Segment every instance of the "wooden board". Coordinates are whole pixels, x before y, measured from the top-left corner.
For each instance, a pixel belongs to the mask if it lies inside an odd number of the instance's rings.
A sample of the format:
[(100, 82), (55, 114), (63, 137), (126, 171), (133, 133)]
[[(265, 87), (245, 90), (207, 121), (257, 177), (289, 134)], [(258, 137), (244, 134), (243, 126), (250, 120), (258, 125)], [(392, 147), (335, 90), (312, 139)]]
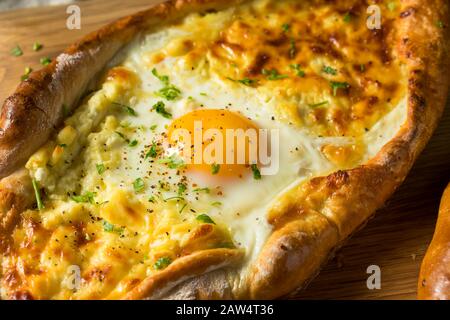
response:
[[(450, 177), (450, 109), (448, 109), (434, 137), (418, 161), (403, 185), (386, 205), (364, 229), (356, 234), (310, 285), (306, 290), (297, 295), (298, 299), (413, 299), (416, 295), (416, 286), (420, 264), (428, 244), (432, 238), (441, 194)], [(54, 57), (68, 45), (85, 34), (116, 18), (145, 8), (158, 0), (143, 1), (93, 0), (76, 3), (81, 7), (82, 23), (82, 30), (68, 30), (65, 25), (67, 15), (65, 6), (29, 9), (0, 13), (0, 103), (12, 93), (26, 67), (39, 68), (39, 58), (45, 56)], [(369, 265), (378, 265), (381, 269), (381, 290), (370, 291), (366, 285), (367, 275), (366, 270)], [(9, 52), (17, 43), (23, 48), (24, 55), (18, 58), (10, 56)], [(31, 48), (35, 41), (43, 42), (44, 48), (38, 52), (33, 52)]]

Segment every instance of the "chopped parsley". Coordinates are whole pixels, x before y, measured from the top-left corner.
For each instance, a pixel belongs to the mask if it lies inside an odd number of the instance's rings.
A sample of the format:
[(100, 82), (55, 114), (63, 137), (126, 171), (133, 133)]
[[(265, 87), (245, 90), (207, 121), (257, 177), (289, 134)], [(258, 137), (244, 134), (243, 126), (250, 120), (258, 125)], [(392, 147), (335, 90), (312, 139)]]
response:
[(102, 164), (96, 164), (96, 168), (99, 175), (101, 175), (105, 172), (106, 168), (105, 168), (104, 164), (100, 163)]
[(176, 100), (181, 94), (181, 90), (176, 87), (172, 85), (167, 85), (169, 86), (164, 87), (155, 93), (156, 95), (164, 98), (169, 101), (171, 101)]
[(436, 22), (437, 27), (443, 29), (444, 28), (444, 24), (443, 21), (440, 20)]
[(23, 52), (21, 48), (17, 45), (16, 47), (12, 48), (10, 52), (11, 54), (12, 55), (18, 57), (23, 55)]
[(44, 66), (50, 65), (49, 64), (53, 61), (48, 57), (42, 57), (40, 60), (40, 64)]
[(172, 200), (183, 201), (185, 200), (184, 197), (178, 196), (175, 196), (171, 197), (164, 199), (165, 202), (172, 201)]
[(330, 85), (333, 91), (333, 95), (336, 96), (338, 91), (338, 89), (347, 89), (351, 86), (346, 82), (338, 82), (332, 81), (331, 80)]
[(38, 51), (42, 49), (43, 45), (38, 42), (35, 42), (33, 45), (33, 51)]
[(160, 257), (155, 263), (153, 267), (155, 268), (153, 269), (160, 270), (165, 269), (167, 267), (172, 263), (172, 261), (170, 257)]
[(154, 126), (153, 124), (150, 128), (150, 130), (154, 131), (157, 127), (156, 123)]
[(135, 147), (138, 143), (138, 141), (134, 139), (135, 140), (130, 141), (128, 145), (131, 147)]
[(81, 203), (87, 203), (94, 204), (95, 202), (94, 198), (96, 195), (96, 193), (94, 192), (86, 192), (82, 195), (75, 195), (71, 196), (71, 198), (74, 202)]
[(204, 188), (198, 188), (193, 190), (194, 192), (199, 193), (201, 192), (210, 193), (210, 189), (206, 187)]
[(21, 80), (23, 81), (27, 79), (28, 79), (29, 74), (34, 70), (30, 67), (26, 67), (23, 75), (21, 76)]
[(322, 70), (325, 73), (332, 75), (335, 75), (333, 76), (337, 75), (337, 70), (329, 66), (324, 66)]
[(295, 71), (297, 76), (299, 77), (303, 77), (305, 76), (305, 72), (302, 70), (300, 64), (293, 64), (289, 66)]
[(262, 72), (262, 74), (266, 76), (268, 80), (279, 80), (287, 78), (289, 76), (280, 74), (279, 73), (276, 69), (266, 70), (268, 69), (263, 69)]
[(170, 80), (168, 76), (166, 75), (159, 75), (158, 70), (157, 72), (156, 68), (153, 68), (152, 70), (152, 74), (157, 78), (165, 85), (169, 85)]
[(138, 193), (144, 190), (145, 186), (145, 184), (142, 178), (137, 178), (133, 183), (133, 187), (135, 192)]
[(170, 78), (166, 75), (160, 75), (156, 69), (157, 68), (153, 68), (151, 73), (163, 83), (164, 87), (155, 93), (157, 95), (166, 99), (167, 100), (171, 101), (176, 100), (181, 94), (181, 90), (174, 86), (175, 85), (170, 84)]
[(220, 165), (218, 164), (213, 164), (211, 167), (211, 173), (214, 175), (218, 174), (220, 170)]
[(247, 78), (239, 79), (235, 79), (228, 77), (226, 78), (229, 80), (235, 82), (237, 82), (244, 85), (248, 86), (252, 86), (256, 84), (257, 82), (258, 81), (253, 79)]
[(153, 105), (152, 109), (156, 111), (159, 114), (165, 118), (170, 119), (172, 118), (172, 114), (168, 112), (165, 108), (165, 106), (164, 102), (160, 101)]
[(35, 195), (37, 206), (38, 210), (42, 210), (44, 207), (41, 196), (41, 191), (37, 182), (35, 179), (32, 179), (32, 183)]
[(257, 165), (256, 164), (252, 164), (251, 167), (253, 174), (253, 178), (256, 180), (261, 180), (261, 174), (259, 169)]
[(218, 201), (211, 203), (211, 205), (217, 207), (222, 205), (222, 203)]
[(324, 102), (320, 102), (315, 104), (309, 104), (308, 106), (312, 108), (313, 108), (325, 105), (329, 103), (329, 101), (322, 101)]
[(201, 214), (196, 217), (196, 220), (202, 222), (202, 223), (211, 224), (215, 224), (215, 223), (209, 216), (205, 214)]
[(111, 223), (105, 220), (104, 220), (102, 224), (103, 228), (104, 231), (107, 232), (112, 233), (116, 233), (120, 234), (125, 230), (122, 228), (118, 228), (116, 227)]
[(67, 144), (61, 143), (63, 144), (58, 144), (58, 146), (62, 148), (66, 148), (67, 146)]
[(289, 24), (286, 23), (282, 25), (282, 29), (284, 33), (285, 31), (285, 33), (289, 31), (291, 27)]
[(179, 183), (178, 185), (178, 189), (177, 194), (179, 195), (183, 195), (187, 189), (187, 188), (186, 184), (182, 183)]
[(352, 16), (353, 15), (349, 12), (345, 13), (345, 14), (343, 18), (343, 20), (346, 24), (347, 23), (351, 22)]
[(172, 156), (165, 158), (159, 160), (158, 163), (163, 164), (167, 164), (170, 169), (176, 169), (181, 168), (185, 166), (185, 164), (183, 160), (176, 157), (176, 155), (172, 155)]
[(113, 102), (113, 104), (118, 106), (122, 108), (129, 114), (133, 116), (137, 116), (137, 112), (132, 108), (130, 106), (115, 102)]
[(289, 57), (292, 59), (294, 59), (297, 53), (297, 51), (296, 44), (294, 39), (291, 39), (290, 42)]
[(115, 131), (116, 134), (120, 137), (127, 143), (128, 143), (129, 146), (132, 147), (136, 146), (138, 143), (138, 141), (136, 140), (132, 140), (132, 141), (129, 139), (122, 133), (118, 131)]
[(145, 158), (146, 159), (150, 158), (148, 157), (155, 158), (156, 158), (158, 154), (157, 146), (156, 142), (153, 142), (148, 152), (146, 153)]
[(185, 203), (179, 211), (179, 213), (182, 213), (186, 207), (187, 205), (187, 203)]

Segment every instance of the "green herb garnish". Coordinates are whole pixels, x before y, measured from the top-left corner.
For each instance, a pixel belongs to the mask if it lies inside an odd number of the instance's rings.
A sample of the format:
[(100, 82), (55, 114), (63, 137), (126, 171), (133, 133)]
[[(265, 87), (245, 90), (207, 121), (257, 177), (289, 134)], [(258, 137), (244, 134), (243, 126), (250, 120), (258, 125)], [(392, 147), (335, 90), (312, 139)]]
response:
[(322, 70), (325, 73), (332, 75), (335, 75), (333, 76), (337, 75), (337, 70), (329, 66), (324, 66)]
[(193, 190), (194, 192), (199, 193), (201, 192), (210, 193), (210, 189), (206, 187), (204, 188), (198, 188)]
[(346, 82), (338, 82), (332, 81), (331, 80), (330, 85), (333, 91), (333, 95), (336, 96), (337, 94), (338, 89), (347, 89), (351, 86)]
[(184, 197), (180, 196), (175, 196), (171, 197), (164, 199), (165, 202), (172, 201), (172, 200), (183, 201), (185, 200)]
[(161, 270), (164, 269), (169, 266), (172, 262), (171, 258), (167, 257), (160, 257), (155, 263), (153, 267), (157, 270)]
[(182, 213), (185, 208), (186, 208), (187, 204), (186, 202), (179, 211), (179, 213)]
[(87, 203), (94, 204), (95, 202), (94, 198), (96, 195), (96, 193), (94, 192), (86, 192), (82, 195), (77, 195), (71, 196), (71, 198), (74, 202), (81, 203)]
[(287, 78), (289, 76), (280, 74), (279, 73), (276, 69), (266, 70), (268, 69), (263, 69), (262, 72), (263, 75), (267, 76), (267, 79), (270, 80), (279, 80)]
[(138, 141), (134, 139), (135, 140), (131, 140), (128, 145), (131, 147), (135, 147), (138, 143)]
[(211, 167), (211, 173), (214, 175), (218, 174), (220, 170), (220, 165), (218, 164), (213, 164)]
[(40, 59), (40, 64), (44, 66), (46, 66), (52, 62), (52, 60), (48, 57), (44, 57)]
[(136, 140), (131, 140), (127, 138), (124, 134), (118, 131), (115, 131), (116, 134), (120, 137), (131, 147), (135, 147), (138, 143), (138, 141)]
[(161, 81), (164, 85), (164, 87), (155, 93), (157, 95), (166, 99), (167, 100), (171, 101), (175, 100), (179, 97), (181, 93), (180, 89), (179, 89), (173, 85), (170, 84), (170, 80), (168, 76), (166, 75), (160, 75), (157, 70), (154, 67), (152, 70), (152, 74)]
[(158, 154), (157, 146), (156, 142), (153, 142), (148, 152), (146, 153), (145, 158), (146, 159), (150, 158), (148, 157), (155, 158), (156, 158)]
[(196, 220), (202, 222), (202, 223), (211, 224), (215, 224), (215, 223), (209, 216), (205, 214), (201, 214), (196, 217)]
[(37, 206), (38, 210), (42, 210), (44, 207), (41, 196), (41, 191), (39, 187), (38, 182), (34, 179), (32, 179), (32, 183), (35, 195)]
[(165, 85), (169, 85), (170, 80), (168, 76), (166, 75), (159, 75), (158, 70), (157, 72), (156, 68), (153, 68), (152, 70), (152, 74), (157, 78)]
[(156, 96), (157, 95), (164, 98), (169, 101), (171, 101), (175, 100), (180, 96), (181, 92), (178, 88), (172, 85), (170, 85), (163, 88), (156, 92)]
[(305, 72), (302, 70), (300, 64), (293, 64), (289, 66), (295, 71), (297, 76), (299, 77), (303, 77), (305, 76)]
[(120, 234), (125, 230), (122, 228), (118, 228), (116, 227), (111, 223), (105, 220), (104, 220), (102, 224), (103, 228), (104, 231), (107, 232), (112, 233), (116, 233)]
[(292, 59), (294, 59), (297, 53), (297, 51), (296, 44), (294, 39), (291, 39), (290, 42), (289, 57)]
[(177, 194), (180, 195), (184, 194), (187, 189), (187, 188), (186, 184), (182, 183), (179, 183), (178, 185), (178, 189)]
[(124, 111), (125, 109), (127, 113), (133, 116), (137, 116), (137, 115), (136, 111), (132, 108), (130, 106), (115, 102), (113, 102), (113, 104), (118, 106), (124, 108)]
[(159, 114), (165, 118), (170, 119), (172, 118), (172, 114), (168, 112), (165, 108), (165, 106), (164, 102), (160, 101), (153, 105), (152, 109), (156, 111)]
[(145, 184), (142, 178), (137, 178), (133, 183), (133, 187), (135, 192), (138, 193), (144, 190), (145, 186)]
[(347, 23), (351, 22), (352, 16), (353, 15), (349, 12), (348, 11), (345, 15), (344, 14), (343, 21)]
[(231, 81), (240, 83), (247, 86), (252, 86), (256, 84), (257, 82), (257, 80), (255, 80), (247, 78), (239, 79), (235, 79), (228, 77), (226, 78)]
[(251, 167), (253, 174), (253, 178), (256, 180), (260, 180), (261, 178), (261, 174), (259, 169), (257, 165), (256, 164), (252, 164)]
[(284, 33), (285, 31), (285, 33), (289, 31), (291, 27), (289, 24), (286, 23), (282, 25), (282, 29)]
[(29, 74), (34, 70), (30, 67), (26, 67), (23, 75), (21, 76), (21, 80), (23, 81), (27, 79), (28, 79)]
[(11, 54), (12, 55), (17, 57), (23, 55), (23, 52), (21, 48), (17, 45), (16, 47), (12, 48), (10, 52)]
[(38, 51), (42, 49), (43, 45), (38, 42), (35, 42), (33, 45), (33, 51)]
[(157, 162), (163, 164), (167, 164), (170, 169), (176, 169), (181, 168), (185, 166), (185, 164), (183, 160), (178, 158), (174, 155), (171, 156), (163, 159), (161, 159)]
[(99, 175), (101, 175), (105, 172), (106, 168), (105, 168), (104, 164), (100, 163), (102, 164), (96, 164), (96, 168)]
[(329, 103), (328, 101), (324, 101), (319, 103), (313, 104), (309, 104), (308, 106), (312, 108), (313, 108), (325, 105)]

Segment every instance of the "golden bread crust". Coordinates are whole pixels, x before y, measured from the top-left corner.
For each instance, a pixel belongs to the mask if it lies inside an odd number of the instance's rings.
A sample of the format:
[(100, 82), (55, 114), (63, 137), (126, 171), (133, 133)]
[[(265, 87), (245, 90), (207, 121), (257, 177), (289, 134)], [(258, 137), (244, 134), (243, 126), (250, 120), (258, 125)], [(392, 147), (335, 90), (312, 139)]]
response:
[(442, 196), (438, 219), (434, 236), (422, 263), (418, 284), (418, 298), (422, 300), (450, 300), (450, 235), (449, 231), (450, 223), (450, 183)]
[[(327, 177), (318, 177), (298, 187), (293, 194), (296, 205), (281, 206), (279, 217), (271, 219), (274, 230), (259, 256), (250, 266), (244, 278), (238, 271), (241, 254), (238, 250), (216, 250), (197, 253), (181, 259), (162, 272), (149, 278), (128, 294), (127, 298), (178, 298), (211, 299), (237, 298), (270, 299), (285, 295), (306, 284), (344, 241), (371, 217), (403, 181), (415, 160), (431, 136), (442, 113), (447, 95), (449, 60), (448, 27), (439, 28), (435, 21), (442, 21), (445, 26), (449, 25), (449, 10), (447, 0), (405, 0), (396, 26), (398, 37), (396, 44), (408, 69), (408, 119), (396, 136), (372, 159), (363, 165), (352, 170), (336, 172)], [(52, 64), (40, 71), (31, 74), (30, 79), (20, 85), (15, 93), (5, 102), (0, 119), (0, 176), (5, 177), (24, 164), (25, 160), (48, 139), (63, 118), (63, 104), (72, 107), (86, 88), (89, 82), (122, 47), (141, 30), (163, 22), (172, 21), (190, 12), (227, 7), (244, 1), (179, 0), (165, 3), (112, 24), (89, 36), (71, 47)], [(7, 215), (15, 216), (31, 204), (0, 186), (0, 200), (3, 221)], [(7, 237), (7, 229), (1, 229), (3, 235)], [(23, 127), (31, 128), (24, 132)]]

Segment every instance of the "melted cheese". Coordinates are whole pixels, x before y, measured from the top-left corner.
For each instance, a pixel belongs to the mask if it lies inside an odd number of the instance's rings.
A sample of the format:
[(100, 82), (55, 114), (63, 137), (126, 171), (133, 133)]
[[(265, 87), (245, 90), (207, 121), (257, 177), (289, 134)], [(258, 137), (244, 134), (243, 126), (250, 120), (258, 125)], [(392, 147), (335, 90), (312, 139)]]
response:
[[(76, 299), (120, 298), (147, 277), (161, 271), (170, 263), (193, 252), (221, 247), (245, 249), (241, 275), (245, 277), (246, 267), (258, 255), (272, 230), (266, 216), (283, 194), (311, 178), (354, 167), (373, 157), (397, 132), (406, 119), (405, 87), (403, 69), (386, 47), (386, 35), (365, 28), (364, 5), (349, 6), (350, 0), (336, 5), (312, 4), (308, 2), (259, 0), (244, 6), (206, 15), (191, 14), (179, 24), (162, 28), (133, 42), (110, 63), (98, 90), (87, 97), (58, 134), (30, 158), (26, 166), (31, 176), (45, 190), (44, 209), (27, 211), (13, 234), (10, 253), (3, 258), (2, 297), (12, 297), (23, 294), (38, 298)], [(161, 101), (174, 120), (198, 108), (223, 109), (242, 114), (260, 128), (279, 130), (279, 169), (276, 174), (255, 181), (251, 175), (230, 183), (188, 174), (181, 168), (170, 168), (164, 160), (170, 150), (165, 150), (162, 144), (171, 121), (153, 109)], [(165, 86), (160, 76), (169, 76), (171, 86), (178, 90), (172, 98), (157, 93)], [(81, 271), (80, 287), (70, 288), (70, 271), (74, 266)], [(157, 157), (147, 156), (153, 146), (159, 151)], [(352, 7), (350, 22), (343, 16)], [(395, 16), (395, 12), (386, 12), (387, 21)]]

